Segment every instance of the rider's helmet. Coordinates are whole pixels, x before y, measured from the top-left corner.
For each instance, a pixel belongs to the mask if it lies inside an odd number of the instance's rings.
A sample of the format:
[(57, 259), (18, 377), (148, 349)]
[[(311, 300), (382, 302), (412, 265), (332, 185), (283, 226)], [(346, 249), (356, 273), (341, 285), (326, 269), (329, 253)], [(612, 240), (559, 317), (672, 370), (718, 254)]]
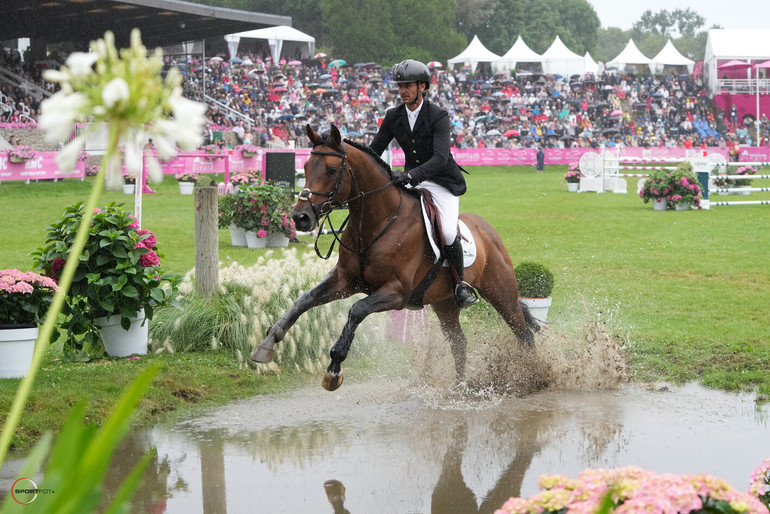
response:
[(431, 73), (428, 67), (424, 64), (418, 61), (412, 59), (408, 59), (396, 64), (393, 68), (392, 73), (394, 82), (398, 83), (419, 82), (426, 82), (426, 91), (430, 87)]

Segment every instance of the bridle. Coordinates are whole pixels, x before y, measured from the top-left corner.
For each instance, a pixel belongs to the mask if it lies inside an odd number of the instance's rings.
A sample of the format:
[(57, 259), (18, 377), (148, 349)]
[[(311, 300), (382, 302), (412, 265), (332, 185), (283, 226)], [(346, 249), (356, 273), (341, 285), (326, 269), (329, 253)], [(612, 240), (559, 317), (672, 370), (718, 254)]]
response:
[[(369, 191), (363, 191), (358, 185), (354, 174), (347, 161), (346, 147), (343, 142), (340, 152), (333, 151), (311, 150), (311, 155), (328, 156), (340, 158), (341, 162), (336, 183), (332, 191), (327, 192), (312, 190), (306, 187), (299, 193), (298, 201), (308, 201), (319, 223), (319, 227), (314, 246), (316, 253), (320, 258), (328, 260), (333, 250), (335, 242), (350, 251), (358, 253), (362, 277), (365, 252), (391, 228), (400, 214), (403, 204), (403, 191), (399, 189), (400, 195), (400, 202), (398, 210), (383, 230), (364, 247), (362, 239), (362, 232), (364, 217), (363, 200), (368, 196), (384, 190), (393, 185), (392, 180), (381, 186)], [(361, 213), (358, 220), (358, 229), (359, 239), (357, 248), (350, 248), (342, 241), (339, 235), (347, 225), (350, 215), (348, 215), (338, 229), (334, 228), (329, 217), (334, 210), (348, 209), (350, 204), (357, 201), (361, 201)], [(338, 202), (334, 199), (338, 195), (346, 170), (351, 180), (351, 186), (350, 191), (361, 191), (358, 195), (343, 201)], [(321, 254), (317, 244), (327, 222), (335, 239), (325, 256)], [(315, 204), (311, 200), (312, 194), (327, 198), (320, 206)]]

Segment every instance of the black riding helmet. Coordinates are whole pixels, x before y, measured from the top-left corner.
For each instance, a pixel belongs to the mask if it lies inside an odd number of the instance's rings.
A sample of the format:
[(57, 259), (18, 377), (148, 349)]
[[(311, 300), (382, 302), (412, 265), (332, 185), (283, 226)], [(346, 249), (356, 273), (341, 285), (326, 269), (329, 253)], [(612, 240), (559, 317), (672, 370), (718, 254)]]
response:
[(395, 83), (422, 82), (426, 82), (426, 90), (430, 85), (431, 73), (428, 67), (419, 61), (408, 59), (396, 64), (393, 68), (393, 79)]

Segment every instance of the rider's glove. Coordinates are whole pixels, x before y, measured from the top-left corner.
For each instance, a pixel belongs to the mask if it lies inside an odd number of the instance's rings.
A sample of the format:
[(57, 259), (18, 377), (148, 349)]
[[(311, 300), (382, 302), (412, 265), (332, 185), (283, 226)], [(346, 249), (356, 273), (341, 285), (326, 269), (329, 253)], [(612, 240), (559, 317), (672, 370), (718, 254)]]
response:
[(398, 170), (393, 171), (393, 182), (394, 184), (402, 187), (411, 182), (412, 178), (409, 173)]

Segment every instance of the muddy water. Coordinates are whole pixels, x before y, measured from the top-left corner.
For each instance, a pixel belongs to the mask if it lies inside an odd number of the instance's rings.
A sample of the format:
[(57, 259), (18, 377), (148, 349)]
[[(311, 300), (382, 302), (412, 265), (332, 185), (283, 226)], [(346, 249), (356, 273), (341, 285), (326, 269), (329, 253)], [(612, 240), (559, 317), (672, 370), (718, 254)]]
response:
[[(724, 478), (737, 489), (746, 490), (751, 471), (770, 454), (770, 408), (756, 408), (753, 395), (711, 391), (692, 384), (684, 386), (625, 386), (624, 369), (609, 338), (583, 357), (557, 350), (558, 342), (551, 336), (548, 351), (525, 368), (543, 368), (545, 374), (527, 374), (499, 363), (522, 359), (501, 358), (493, 338), (485, 352), (472, 360), (473, 379), (469, 388), (451, 387), (451, 365), (432, 348), (415, 351), (416, 376), (398, 380), (348, 375), (342, 389), (330, 394), (315, 385), (278, 395), (237, 402), (169, 427), (133, 432), (115, 457), (107, 482), (108, 494), (114, 494), (123, 478), (148, 447), (157, 449), (132, 510), (136, 512), (277, 513), (492, 513), (510, 496), (536, 494), (539, 475), (559, 473), (574, 477), (585, 468), (614, 468), (633, 465), (659, 472), (707, 473)], [(0, 475), (0, 496), (6, 493), (22, 462), (9, 461)], [(527, 395), (518, 397), (498, 392), (494, 383), (516, 383)], [(531, 392), (547, 382), (549, 389)]]

